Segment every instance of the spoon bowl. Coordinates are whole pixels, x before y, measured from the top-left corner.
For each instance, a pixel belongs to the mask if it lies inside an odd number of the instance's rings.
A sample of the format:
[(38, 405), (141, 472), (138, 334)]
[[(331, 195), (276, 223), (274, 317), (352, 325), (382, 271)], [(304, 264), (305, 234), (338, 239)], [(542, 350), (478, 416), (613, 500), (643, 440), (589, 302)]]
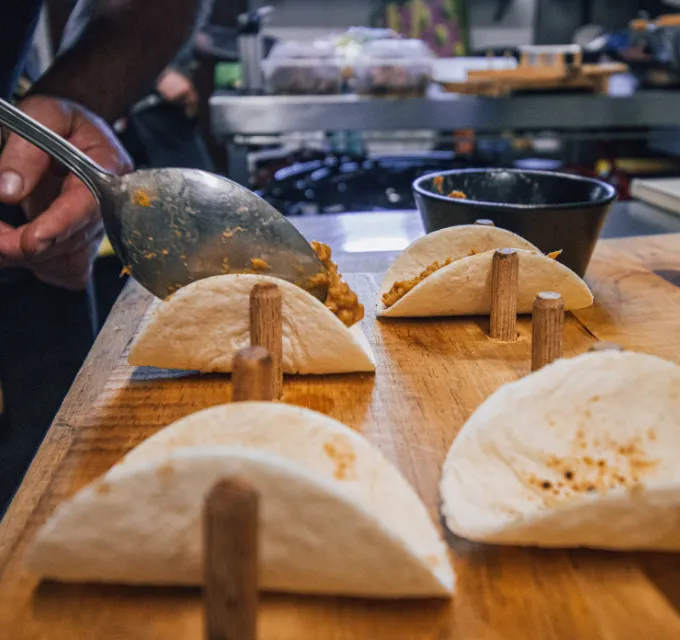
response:
[(225, 274), (256, 273), (284, 279), (304, 288), (324, 303), (328, 292), (327, 284), (306, 285), (313, 276), (326, 273), (326, 269), (311, 246), (286, 218), (265, 201), (246, 188), (223, 177), (199, 170), (174, 168), (141, 170), (122, 176), (110, 174), (65, 140), (0, 98), (0, 122), (62, 163), (85, 183), (98, 201), (107, 235), (126, 272), (157, 297), (166, 298), (183, 286), (207, 277)]

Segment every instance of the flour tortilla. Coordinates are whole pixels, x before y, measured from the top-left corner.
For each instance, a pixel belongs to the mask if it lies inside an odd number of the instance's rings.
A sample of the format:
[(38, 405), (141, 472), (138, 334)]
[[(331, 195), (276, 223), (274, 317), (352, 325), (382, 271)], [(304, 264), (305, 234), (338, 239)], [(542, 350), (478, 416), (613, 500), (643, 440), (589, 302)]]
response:
[(283, 299), (283, 368), (285, 373), (318, 374), (375, 371), (375, 359), (370, 346), (359, 325), (348, 328), (324, 305), (304, 290), (287, 282), (269, 276), (247, 275), (222, 275), (204, 279), (186, 286), (156, 308), (132, 347), (128, 360), (132, 365), (206, 372), (231, 372), (234, 355), (240, 349), (250, 345), (249, 324), (249, 294), (254, 285), (261, 282), (273, 282), (279, 286)]
[[(562, 295), (566, 309), (576, 309), (590, 306), (594, 300), (592, 294), (583, 280), (562, 264), (542, 254), (535, 246), (513, 233), (499, 228), (480, 225), (462, 225), (441, 230), (424, 236), (405, 249), (388, 271), (382, 283), (377, 303), (378, 315), (388, 317), (409, 317), (483, 315), (490, 313), (492, 259), (495, 250), (501, 248), (517, 248), (520, 255), (518, 313), (531, 313), (535, 295), (542, 291), (554, 291)], [(414, 278), (436, 261), (443, 263), (449, 257), (453, 262), (426, 278), (393, 305), (386, 309), (382, 301), (382, 295), (390, 290), (395, 282)]]
[(59, 507), (37, 537), (28, 557), (29, 567), (42, 576), (59, 580), (162, 585), (201, 585), (200, 518), (202, 499), (217, 479), (234, 474), (251, 483), (261, 494), (261, 545), (260, 584), (264, 590), (371, 597), (447, 597), (452, 593), (454, 580), (445, 547), (422, 502), (400, 473), (358, 433), (323, 415), (301, 408), (275, 403), (239, 403), (207, 409), (179, 421), (148, 439), (105, 475)]
[(457, 535), (478, 541), (529, 546), (680, 551), (680, 366), (646, 354), (605, 351), (557, 361), (515, 383), (503, 386), (480, 406), (463, 427), (448, 453), (441, 483), (442, 510), (449, 528)]
[(380, 291), (381, 295), (390, 290), (394, 282), (413, 278), (436, 261), (442, 262), (449, 258), (453, 261), (469, 256), (471, 252), (480, 253), (499, 248), (516, 248), (540, 253), (539, 249), (518, 235), (501, 228), (483, 225), (459, 225), (430, 233), (416, 240), (400, 253), (385, 275)]

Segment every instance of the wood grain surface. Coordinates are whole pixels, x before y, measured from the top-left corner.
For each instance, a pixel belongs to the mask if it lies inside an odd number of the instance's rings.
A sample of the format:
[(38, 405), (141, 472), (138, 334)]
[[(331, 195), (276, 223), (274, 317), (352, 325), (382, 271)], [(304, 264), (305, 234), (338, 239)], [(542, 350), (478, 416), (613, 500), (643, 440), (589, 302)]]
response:
[[(199, 590), (138, 588), (41, 583), (23, 568), (22, 557), (36, 530), (60, 502), (113, 465), (124, 453), (167, 424), (194, 411), (231, 400), (229, 376), (205, 376), (130, 367), (126, 361), (127, 350), (151, 297), (134, 284), (125, 291), (55, 422), (20, 491), (0, 527), (0, 638), (54, 640), (81, 638), (192, 640), (203, 636), (202, 598)], [(347, 640), (351, 639), (390, 640), (607, 639), (680, 638), (680, 555), (517, 549), (475, 544), (447, 535), (457, 576), (457, 594), (450, 602), (418, 601), (381, 602), (362, 600), (265, 595), (261, 602), (258, 625), (260, 640)], [(518, 340), (504, 344), (488, 338), (489, 318), (376, 321), (372, 309), (379, 278), (358, 274), (349, 279), (368, 308), (363, 327), (378, 357), (377, 374), (285, 378), (283, 400), (323, 412), (360, 431), (402, 470), (426, 504), (434, 521), (439, 524), (437, 485), (444, 456), (460, 427), (475, 408), (498, 386), (527, 374), (531, 367), (530, 317), (518, 318)], [(677, 330), (680, 293), (672, 282), (680, 270), (680, 235), (600, 242), (587, 278), (597, 298), (593, 308), (565, 316), (564, 356), (581, 353), (600, 338), (680, 362), (680, 337)]]

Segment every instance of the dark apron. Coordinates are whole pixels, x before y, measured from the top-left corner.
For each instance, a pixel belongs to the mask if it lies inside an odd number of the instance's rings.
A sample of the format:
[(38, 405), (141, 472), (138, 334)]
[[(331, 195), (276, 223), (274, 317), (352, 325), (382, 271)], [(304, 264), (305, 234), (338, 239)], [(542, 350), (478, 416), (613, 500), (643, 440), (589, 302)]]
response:
[[(70, 292), (39, 282), (29, 271), (21, 269), (0, 269), (0, 385), (3, 395), (4, 410), (0, 418), (0, 518), (10, 501), (91, 346), (95, 335), (93, 297), (90, 291)], [(3, 207), (2, 216), (4, 220), (14, 224), (21, 224), (20, 212)]]

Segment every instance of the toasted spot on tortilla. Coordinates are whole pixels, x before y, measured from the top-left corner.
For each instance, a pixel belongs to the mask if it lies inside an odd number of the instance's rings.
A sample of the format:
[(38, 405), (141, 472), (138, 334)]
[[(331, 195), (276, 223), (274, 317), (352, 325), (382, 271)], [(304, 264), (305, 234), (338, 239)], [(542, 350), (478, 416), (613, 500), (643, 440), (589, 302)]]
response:
[(174, 467), (170, 462), (166, 462), (158, 467), (157, 472), (159, 476), (171, 476), (174, 472)]
[(435, 556), (437, 555), (430, 554), (430, 555), (425, 556), (425, 560), (428, 566), (429, 566), (433, 568), (439, 567), (441, 563), (439, 557)]
[[(568, 499), (577, 494), (597, 492), (605, 493), (619, 487), (629, 488), (640, 483), (641, 475), (648, 473), (658, 465), (659, 461), (649, 457), (643, 448), (641, 436), (637, 436), (626, 442), (605, 441), (606, 452), (599, 451), (599, 442), (588, 443), (584, 434), (578, 434), (573, 444), (573, 454), (564, 457), (550, 456), (546, 462), (547, 468), (559, 475), (553, 480), (546, 478), (537, 478), (533, 475), (528, 479), (529, 483), (544, 490), (549, 490), (554, 486), (557, 477), (566, 480), (564, 493), (555, 494), (564, 499)], [(580, 451), (585, 448), (596, 453), (585, 455)]]
[(335, 464), (334, 477), (339, 480), (354, 480), (357, 478), (355, 466), (356, 462), (356, 455), (351, 444), (344, 436), (338, 435), (328, 442), (324, 444), (324, 450), (326, 454)]
[(95, 490), (97, 494), (101, 494), (102, 495), (107, 494), (111, 491), (111, 487), (108, 483), (103, 481), (98, 484)]

